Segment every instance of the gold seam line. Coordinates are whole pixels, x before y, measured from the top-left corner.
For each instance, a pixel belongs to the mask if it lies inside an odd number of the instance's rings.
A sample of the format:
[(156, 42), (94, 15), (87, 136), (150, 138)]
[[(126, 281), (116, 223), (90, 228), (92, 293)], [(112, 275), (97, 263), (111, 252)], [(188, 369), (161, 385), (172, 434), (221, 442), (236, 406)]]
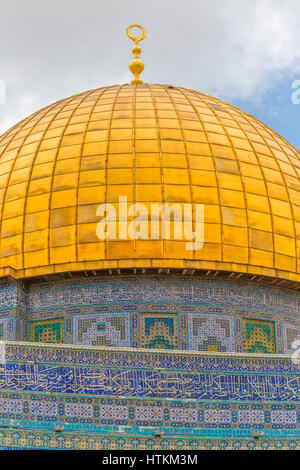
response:
[[(79, 252), (78, 245), (79, 245), (78, 234), (78, 226), (79, 206), (78, 202), (79, 196), (79, 185), (81, 173), (81, 168), (83, 155), (83, 150), (87, 133), (88, 125), (89, 127), (91, 117), (96, 107), (100, 101), (103, 94), (111, 87), (107, 87), (94, 90), (96, 95), (94, 103), (91, 108), (86, 121), (86, 126), (83, 137), (79, 158), (79, 162), (77, 180), (76, 196), (75, 203), (75, 251), (76, 249), (75, 258), (78, 263), (79, 261), (78, 256)], [(86, 97), (88, 98), (93, 95), (93, 92)]]
[[(226, 111), (232, 119), (239, 127), (242, 131), (245, 136), (245, 140), (249, 143), (255, 156), (257, 162), (257, 166), (261, 169), (261, 165), (259, 160), (258, 159), (257, 154), (252, 143), (242, 128), (237, 121), (233, 117), (229, 110), (227, 108), (231, 109), (231, 105), (229, 105), (226, 103), (221, 102), (221, 103), (226, 105), (225, 111), (226, 109)], [(272, 237), (273, 251), (272, 255), (273, 261), (273, 269), (275, 269), (275, 248), (274, 233), (274, 229), (273, 220), (271, 216), (271, 206), (269, 197), (267, 196), (268, 197), (269, 208), (272, 227)], [(244, 190), (244, 195), (246, 214), (247, 220), (248, 222), (249, 218), (247, 211), (249, 210), (248, 207), (248, 202), (245, 197), (245, 192)], [(216, 103), (221, 100), (217, 100), (214, 98), (209, 96), (208, 99), (213, 101)], [(262, 172), (264, 184), (265, 185), (267, 194), (268, 195), (266, 184), (266, 181), (263, 172)], [(248, 223), (248, 245), (249, 243), (249, 221)], [(234, 152), (237, 160), (237, 156), (235, 151)], [(232, 145), (232, 149), (234, 149), (233, 144)], [(193, 94), (197, 93), (198, 92), (193, 92)], [(243, 117), (243, 115), (241, 112), (241, 116)], [(249, 266), (250, 264), (250, 258), (249, 260)], [(243, 183), (243, 187), (244, 189), (244, 185)], [(248, 271), (248, 266), (247, 269)]]
[[(60, 138), (59, 144), (57, 147), (55, 156), (53, 162), (53, 169), (51, 177), (49, 196), (49, 200), (48, 209), (49, 212), (48, 217), (48, 255), (48, 264), (51, 265), (51, 257), (50, 238), (51, 232), (50, 228), (51, 212), (51, 208), (53, 192), (53, 187), (56, 168), (59, 151), (61, 147), (61, 143), (65, 135), (65, 131), (74, 115), (74, 114), (87, 97), (91, 95), (95, 90), (91, 90), (91, 91), (84, 93), (84, 96), (80, 95), (75, 96), (75, 100), (80, 97), (80, 101), (75, 105), (70, 114), (64, 127), (64, 130)], [(72, 98), (68, 103), (72, 103)]]
[[(164, 169), (162, 153), (161, 136), (161, 130), (159, 120), (159, 115), (158, 110), (156, 104), (156, 98), (153, 92), (152, 86), (147, 84), (152, 101), (155, 117), (157, 133), (158, 145), (159, 150), (160, 166), (161, 188), (161, 193), (162, 205), (166, 203), (165, 197), (165, 193), (164, 174), (163, 169)], [(162, 239), (163, 245), (163, 258), (162, 263), (166, 258), (166, 252), (167, 254), (166, 245), (166, 240)], [(158, 88), (162, 88), (161, 86), (157, 85)]]
[[(290, 199), (287, 185), (279, 164), (278, 163), (276, 158), (271, 148), (257, 127), (255, 127), (259, 135), (265, 143), (265, 144), (269, 149), (278, 168), (283, 180), (285, 186), (287, 191), (289, 203), (293, 217), (292, 221), (294, 230), (295, 251), (296, 269), (297, 274), (297, 251), (296, 230), (293, 206)], [(272, 228), (273, 250), (273, 266), (276, 271), (280, 270), (276, 266), (276, 257), (275, 240), (275, 236), (274, 221), (270, 195), (267, 183), (270, 182), (266, 178), (259, 160), (258, 159), (259, 166), (262, 172), (263, 177), (266, 189), (267, 196), (270, 208), (270, 213)], [(257, 153), (254, 148), (252, 142), (249, 137), (245, 134), (252, 148), (255, 153), (257, 160)], [(252, 126), (251, 120), (247, 117), (244, 119)], [(242, 113), (237, 110), (237, 112), (240, 116), (244, 117)], [(286, 156), (286, 154), (281, 147), (282, 151)], [(256, 124), (260, 124), (258, 120)], [(282, 256), (287, 256), (286, 254)], [(263, 124), (263, 128), (265, 127)]]
[[(246, 196), (247, 192), (245, 187), (244, 176), (242, 173), (241, 168), (240, 161), (237, 155), (236, 149), (233, 143), (231, 136), (230, 136), (226, 126), (222, 122), (215, 111), (213, 109), (212, 111), (218, 121), (229, 141), (231, 145), (239, 171), (239, 175), (240, 177), (243, 190), (243, 194), (245, 205), (245, 210), (247, 225), (247, 239), (248, 245), (247, 249), (248, 255), (248, 264), (250, 264), (250, 230), (249, 217), (247, 207), (247, 200)], [(251, 144), (248, 138), (243, 129), (240, 125), (233, 117), (231, 113), (227, 110), (226, 110), (231, 118), (238, 126), (241, 130), (245, 136), (246, 140)], [(274, 249), (274, 239), (272, 236), (273, 247)], [(217, 99), (213, 101), (217, 104)], [(260, 166), (259, 161), (258, 164)]]
[[(297, 255), (297, 233), (295, 219), (294, 203), (291, 202), (289, 190), (289, 186), (288, 186), (282, 169), (271, 147), (261, 133), (260, 135), (269, 149), (272, 154), (275, 161), (278, 167), (285, 185), (292, 214), (292, 222), (294, 230), (295, 252), (296, 272), (300, 272), (300, 260)], [(279, 138), (276, 135), (276, 142), (279, 146), (284, 154), (287, 158), (291, 166), (297, 175), (295, 167), (290, 158), (289, 154), (284, 150)], [(269, 136), (273, 138), (272, 134), (267, 126), (265, 129)], [(254, 116), (253, 119), (261, 126), (262, 122), (261, 124)], [(247, 119), (247, 122), (252, 122)], [(265, 128), (264, 124), (262, 128)], [(287, 256), (286, 254), (282, 256)], [(298, 180), (300, 179), (298, 176)], [(268, 188), (267, 191), (268, 193)]]
[[(72, 101), (74, 97), (70, 97), (72, 98), (67, 99), (66, 103), (63, 104), (57, 113), (54, 114), (52, 118), (49, 122), (44, 132), (42, 137), (39, 142), (39, 144), (35, 153), (33, 160), (26, 190), (25, 198), (24, 211), (23, 227), (22, 250), (22, 260), (23, 268), (25, 268), (25, 221), (27, 213), (26, 213), (28, 198), (29, 187), (30, 187), (32, 173), (35, 166), (35, 163), (38, 153), (43, 142), (43, 138), (50, 127), (57, 117)], [(50, 227), (48, 222), (48, 235), (47, 239), (48, 241), (48, 245), (46, 248), (48, 251), (49, 247)], [(49, 211), (49, 216), (48, 220), (50, 220), (50, 208)], [(49, 199), (50, 197), (51, 189), (49, 192)], [(58, 147), (57, 151), (60, 149)], [(78, 96), (80, 95), (75, 95)], [(38, 251), (40, 250), (35, 250)]]
[[(120, 92), (126, 85), (120, 85), (115, 92), (115, 95), (113, 99), (111, 111), (111, 115), (109, 121), (108, 127), (107, 142), (107, 148), (105, 162), (105, 186), (104, 203), (107, 204), (107, 200), (108, 186), (107, 182), (108, 180), (107, 175), (108, 177), (108, 161), (109, 153), (110, 141), (110, 137), (112, 129), (113, 115), (115, 110), (115, 106)], [(108, 260), (108, 240), (104, 240), (104, 260)], [(116, 261), (115, 259), (116, 263), (117, 265), (117, 259)]]
[[(2, 236), (3, 214), (5, 205), (5, 201), (10, 182), (15, 166), (27, 137), (28, 137), (28, 133), (22, 142), (21, 146), (19, 147), (10, 170), (8, 180), (6, 184), (4, 193), (3, 198), (3, 203), (1, 208), (0, 223), (0, 232), (1, 236), (0, 241), (0, 256), (1, 256), (2, 240)], [(47, 114), (50, 111), (56, 107), (58, 103), (56, 103), (44, 108), (40, 117), (33, 125), (30, 129), (30, 133)], [(25, 213), (25, 207), (26, 201), (24, 201), (24, 207), (22, 212), (23, 220), (23, 233), (21, 233), (22, 237), (22, 243), (21, 241), (22, 249), (22, 253), (18, 253), (22, 258), (22, 268), (24, 268), (23, 257), (24, 229), (25, 221), (24, 223)], [(26, 124), (31, 122), (33, 118), (40, 114), (38, 112), (23, 121), (23, 125), (20, 130), (20, 133)], [(1, 257), (1, 264), (3, 259), (6, 259)], [(31, 165), (32, 167), (32, 162)], [(24, 198), (19, 198), (22, 199)]]
[[(205, 127), (205, 121), (204, 121), (202, 116), (198, 111), (195, 106), (195, 105), (192, 101), (187, 98), (186, 93), (192, 90), (187, 90), (183, 88), (181, 89), (183, 94), (190, 103), (197, 115), (200, 123), (202, 125), (203, 129), (209, 148), (212, 160), (214, 167), (214, 172), (216, 177), (217, 185), (216, 189), (217, 191), (219, 203), (220, 222), (221, 238), (221, 262), (224, 262), (224, 255), (223, 244), (222, 239), (223, 241), (223, 214), (221, 209), (222, 205), (221, 201), (220, 190), (218, 175), (216, 164), (212, 148), (212, 146), (208, 137), (208, 133)], [(192, 91), (192, 95), (194, 95), (199, 98), (199, 99), (202, 103), (202, 101), (200, 97), (197, 93), (196, 96)], [(205, 102), (204, 102), (206, 106), (207, 106)], [(214, 261), (209, 261), (212, 262)]]
[[(196, 228), (196, 224), (197, 222), (195, 217), (195, 223), (194, 220), (195, 210), (193, 202), (194, 200), (194, 196), (192, 180), (191, 173), (190, 156), (188, 152), (187, 143), (183, 127), (179, 113), (177, 107), (173, 98), (171, 92), (168, 91), (168, 88), (166, 88), (166, 92), (169, 97), (170, 101), (171, 101), (178, 120), (181, 132), (183, 143), (184, 141), (185, 155), (189, 179), (189, 186), (192, 208), (192, 226)], [(196, 251), (194, 249), (193, 254), (193, 260), (197, 259), (196, 255)], [(179, 93), (186, 98), (179, 88), (178, 89)], [(188, 263), (189, 259), (187, 259)]]

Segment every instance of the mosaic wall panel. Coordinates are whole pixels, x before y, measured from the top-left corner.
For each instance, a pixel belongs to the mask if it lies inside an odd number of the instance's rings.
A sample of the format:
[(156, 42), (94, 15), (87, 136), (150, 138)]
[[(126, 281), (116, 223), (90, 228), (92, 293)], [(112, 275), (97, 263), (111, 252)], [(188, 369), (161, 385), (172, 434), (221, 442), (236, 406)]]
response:
[(28, 338), (29, 323), (26, 314), (25, 314), (18, 312), (16, 319), (15, 327), (16, 339), (18, 341), (22, 341), (26, 338)]
[(196, 278), (181, 276), (155, 276), (130, 275), (126, 276), (114, 276), (75, 280), (63, 280), (52, 282), (46, 282), (29, 286), (28, 291), (28, 311), (32, 312), (45, 309), (65, 308), (77, 306), (95, 305), (115, 303), (126, 304), (139, 303), (171, 303), (175, 304), (186, 303), (190, 305), (197, 305), (245, 310), (251, 310), (262, 313), (279, 314), (298, 319), (300, 318), (300, 293), (290, 290), (248, 282), (229, 281), (212, 278)]
[[(285, 353), (282, 323), (289, 319), (291, 323), (300, 326), (298, 314), (300, 302), (299, 293), (277, 288), (233, 281), (229, 282), (213, 279), (190, 279), (180, 276), (163, 277), (159, 276), (113, 276), (105, 277), (38, 284), (30, 287), (28, 295), (28, 304), (32, 320), (37, 320), (57, 317), (58, 312), (66, 318), (65, 326), (66, 330), (65, 339), (68, 343), (79, 343), (76, 332), (77, 314), (81, 319), (84, 315), (93, 316), (101, 314), (128, 313), (130, 317), (130, 336), (125, 343), (135, 348), (148, 346), (145, 326), (141, 314), (178, 314), (179, 342), (178, 346), (170, 342), (170, 347), (178, 347), (183, 350), (192, 349), (244, 352), (243, 325), (239, 323), (244, 318), (250, 318), (254, 320), (276, 322), (275, 341), (278, 353)], [(193, 314), (207, 315), (208, 321), (205, 328), (198, 325), (196, 335), (190, 319)], [(217, 326), (217, 321), (221, 316), (229, 321), (230, 337), (228, 337), (228, 328)], [(157, 348), (160, 342), (156, 341), (152, 344)], [(164, 323), (156, 325), (157, 331)], [(55, 307), (59, 302), (59, 308)], [(214, 334), (209, 333), (214, 330)]]
[(49, 343), (64, 343), (64, 319), (52, 319), (52, 320), (32, 322), (30, 329), (30, 339), (32, 342)]
[(18, 391), (28, 391), (72, 394), (93, 395), (118, 398), (128, 396), (135, 398), (141, 397), (151, 399), (212, 400), (253, 401), (257, 402), (264, 401), (292, 402), (300, 400), (300, 375), (261, 374), (247, 374), (215, 372), (206, 372), (190, 370), (149, 370), (150, 364), (146, 365), (147, 369), (136, 369), (132, 367), (111, 367), (112, 362), (107, 362), (106, 368), (102, 368), (98, 366), (91, 367), (81, 366), (45, 364), (31, 365), (20, 363), (12, 363), (0, 364), (0, 388)]
[[(276, 325), (274, 341), (277, 354), (290, 354), (291, 340), (300, 327), (300, 297), (299, 292), (251, 283), (207, 278), (189, 278), (182, 276), (161, 276), (157, 275), (139, 276), (128, 275), (78, 279), (39, 283), (26, 287), (12, 281), (0, 283), (0, 308), (1, 318), (8, 318), (7, 339), (25, 341), (35, 336), (29, 333), (30, 323), (54, 321), (58, 318), (64, 320), (64, 332), (61, 336), (63, 342), (70, 344), (106, 345), (137, 348), (142, 347), (159, 347), (161, 340), (161, 347), (185, 350), (190, 349), (200, 351), (207, 350), (243, 352), (252, 348), (244, 342), (243, 323), (244, 318), (259, 322), (272, 322)], [(174, 315), (174, 326), (178, 333), (173, 336), (165, 321), (159, 321), (154, 327), (152, 319), (146, 328), (144, 318), (145, 314), (163, 317), (163, 315)], [(162, 332), (157, 340), (147, 342), (150, 329)], [(265, 345), (262, 352), (268, 349), (273, 352), (273, 346)], [(52, 326), (49, 331), (49, 335), (55, 337)], [(100, 320), (108, 317), (113, 318), (110, 322)], [(219, 322), (220, 318), (224, 318), (223, 327)], [(257, 333), (262, 333), (262, 328), (257, 328)], [(289, 324), (287, 332), (285, 324)]]
[(300, 326), (294, 325), (296, 324), (287, 323), (283, 323), (283, 334), (285, 349), (285, 353), (287, 354), (291, 354), (296, 351), (293, 349), (293, 345), (294, 341), (300, 341)]
[(4, 281), (0, 282), (0, 312), (4, 310), (15, 309), (17, 305), (17, 294), (18, 288), (16, 283), (12, 281)]
[(231, 352), (235, 351), (235, 340), (234, 321), (234, 317), (218, 315), (199, 315), (190, 313), (188, 317), (189, 331), (189, 350), (202, 351)]
[[(86, 446), (112, 449), (114, 446), (140, 448), (158, 445), (162, 448), (198, 448), (204, 439), (208, 448), (215, 446), (240, 448), (250, 441), (255, 446), (262, 445), (250, 439), (254, 430), (261, 430), (264, 434), (264, 449), (276, 444), (280, 448), (296, 448), (300, 440), (300, 381), (299, 366), (293, 364), (290, 358), (266, 355), (238, 356), (228, 353), (188, 353), (167, 351), (126, 351), (101, 348), (54, 346), (36, 346), (32, 343), (6, 343), (6, 364), (0, 365), (0, 433), (0, 446), (35, 448), (77, 448)], [(158, 427), (162, 430), (163, 440), (155, 440), (152, 429)], [(59, 436), (53, 430), (57, 424), (64, 426), (64, 430)], [(11, 433), (7, 426), (15, 426)]]
[(49, 396), (41, 394), (19, 393), (11, 393), (0, 392), (0, 425), (6, 425), (12, 419), (17, 420), (21, 417), (32, 426), (34, 422), (39, 421), (35, 424), (35, 428), (54, 430), (54, 426), (59, 422), (64, 424), (68, 430), (75, 431), (84, 430), (87, 424), (90, 430), (103, 432), (106, 426), (138, 426), (163, 427), (169, 431), (189, 429), (196, 430), (200, 433), (202, 429), (233, 429), (237, 430), (252, 429), (261, 429), (272, 430), (281, 429), (298, 430), (300, 425), (300, 406), (295, 404), (286, 404), (274, 405), (270, 403), (228, 403), (224, 402), (212, 403), (205, 401), (195, 401), (197, 402), (170, 400), (150, 401), (146, 399), (133, 400), (127, 397), (120, 399), (112, 398), (106, 399), (93, 397), (61, 396), (53, 393)]
[(63, 435), (52, 432), (40, 432), (33, 430), (31, 432), (6, 430), (1, 432), (0, 437), (0, 450), (33, 449), (68, 450), (136, 450), (161, 451), (164, 450), (186, 450), (190, 452), (193, 459), (192, 451), (211, 450), (229, 451), (238, 450), (243, 450), (247, 451), (260, 450), (264, 451), (271, 450), (300, 450), (300, 441), (292, 437), (286, 438), (271, 437), (256, 441), (249, 436), (245, 438), (234, 437), (213, 437), (207, 436), (200, 438), (197, 436), (176, 437), (170, 436), (159, 438), (152, 436), (142, 437), (138, 435), (124, 436), (123, 434), (115, 435), (104, 434), (106, 433), (90, 435), (87, 433), (64, 433)]
[[(227, 351), (231, 351), (244, 352), (242, 318), (252, 318), (256, 320), (274, 320), (276, 323), (276, 340), (277, 348), (276, 352), (283, 354), (284, 350), (283, 345), (284, 341), (282, 331), (282, 322), (271, 314), (255, 313), (248, 311), (201, 306), (202, 305), (170, 304), (152, 304), (125, 304), (98, 305), (50, 311), (36, 312), (31, 315), (33, 321), (44, 319), (44, 320), (56, 318), (58, 313), (64, 317), (65, 321), (65, 343), (79, 344), (78, 335), (76, 331), (76, 318), (93, 318), (103, 315), (111, 316), (116, 314), (122, 316), (129, 316), (130, 332), (126, 339), (126, 344), (134, 348), (140, 348), (140, 323), (139, 318), (141, 313), (165, 314), (167, 312), (179, 315), (179, 349), (186, 350), (190, 349), (194, 350), (198, 350), (197, 339), (193, 333), (191, 320), (194, 316), (207, 317), (212, 328), (219, 318), (222, 317), (230, 319), (230, 325), (235, 324), (235, 328), (230, 327), (232, 333), (231, 338), (224, 338), (223, 333), (219, 332), (219, 341), (223, 338), (223, 346), (225, 345)], [(291, 325), (297, 326), (296, 319)], [(115, 342), (111, 344), (118, 346)]]
[(107, 346), (130, 347), (130, 313), (112, 314), (85, 315), (75, 316), (73, 322), (73, 332), (74, 344), (101, 346)]
[(151, 369), (160, 371), (162, 369), (174, 371), (180, 370), (185, 371), (191, 370), (200, 372), (233, 373), (244, 375), (256, 373), (281, 374), (298, 377), (300, 373), (300, 366), (292, 361), (290, 356), (272, 356), (266, 355), (238, 356), (233, 353), (225, 353), (219, 354), (209, 353), (161, 351), (150, 350), (141, 352), (114, 348), (109, 349), (105, 348), (85, 347), (83, 350), (80, 346), (60, 345), (48, 345), (38, 346), (33, 343), (20, 343), (10, 342), (5, 344), (6, 360), (10, 362), (20, 362), (24, 363), (31, 362), (38, 356), (40, 364), (49, 363), (59, 366), (65, 365), (72, 366), (93, 365), (106, 368), (108, 364), (113, 368), (124, 368), (128, 367), (140, 369)]
[(5, 318), (0, 318), (0, 340), (7, 340), (8, 330), (8, 320)]
[(140, 347), (146, 349), (179, 349), (179, 336), (178, 315), (174, 314), (154, 313), (140, 313)]
[(248, 353), (257, 353), (274, 354), (276, 349), (275, 344), (275, 339), (274, 322), (269, 322), (261, 321), (250, 319), (243, 319), (243, 329), (244, 347), (244, 351)]

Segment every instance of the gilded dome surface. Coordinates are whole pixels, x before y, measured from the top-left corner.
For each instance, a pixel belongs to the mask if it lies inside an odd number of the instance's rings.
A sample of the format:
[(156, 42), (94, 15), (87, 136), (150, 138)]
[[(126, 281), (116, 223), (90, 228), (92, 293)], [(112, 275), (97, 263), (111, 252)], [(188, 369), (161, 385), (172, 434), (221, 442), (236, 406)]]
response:
[[(58, 272), (115, 268), (185, 268), (229, 271), (241, 273), (258, 274), (300, 282), (300, 153), (269, 128), (251, 116), (228, 104), (195, 91), (163, 85), (142, 85), (115, 86), (92, 90), (55, 103), (39, 111), (13, 127), (0, 138), (0, 183), (1, 201), (0, 264), (2, 276), (10, 269), (19, 278)], [(105, 202), (117, 204), (120, 196), (127, 196), (128, 202), (157, 203), (197, 203), (205, 205), (205, 242), (202, 250), (187, 252), (184, 240), (98, 240), (96, 233), (98, 218), (96, 212), (98, 205)]]

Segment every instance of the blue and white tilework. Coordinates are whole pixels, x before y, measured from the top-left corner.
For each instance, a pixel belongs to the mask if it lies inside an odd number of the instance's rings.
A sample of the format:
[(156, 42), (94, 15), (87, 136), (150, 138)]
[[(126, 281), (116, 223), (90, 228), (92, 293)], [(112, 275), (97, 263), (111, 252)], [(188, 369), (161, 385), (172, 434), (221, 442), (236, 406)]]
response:
[(189, 330), (189, 349), (197, 351), (235, 352), (235, 338), (234, 317), (232, 316), (206, 314), (208, 315), (202, 315), (191, 313), (188, 318)]
[(107, 346), (130, 347), (130, 317), (129, 313), (120, 313), (101, 314), (93, 315), (79, 315), (74, 317), (73, 324), (73, 332), (74, 344), (82, 345), (103, 346)]
[[(39, 282), (26, 286), (10, 281), (0, 283), (0, 310), (1, 318), (8, 318), (7, 340), (30, 341), (29, 333), (32, 322), (48, 321), (60, 317), (64, 323), (64, 340), (67, 344), (90, 345), (100, 345), (137, 348), (149, 346), (144, 333), (150, 329), (143, 326), (145, 314), (161, 319), (166, 315), (174, 318), (174, 337), (160, 343), (173, 349), (202, 351), (243, 352), (244, 348), (242, 322), (243, 318), (271, 322), (275, 325), (276, 354), (291, 354), (291, 340), (297, 333), (300, 327), (300, 292), (248, 282), (224, 280), (213, 278), (188, 277), (177, 275), (164, 276), (154, 275), (142, 275), (104, 276), (44, 282)], [(159, 321), (154, 328), (161, 326), (166, 329), (166, 323)], [(159, 340), (150, 341), (150, 345), (159, 346)]]
[(186, 302), (191, 305), (202, 305), (258, 311), (286, 315), (291, 317), (300, 318), (300, 293), (295, 291), (245, 282), (222, 280), (214, 278), (187, 278), (183, 276), (118, 276), (91, 278), (84, 278), (76, 280), (38, 283), (30, 286), (28, 290), (28, 311), (57, 308), (58, 304), (62, 308), (81, 306), (117, 303), (131, 305), (135, 303), (167, 303), (180, 304)]
[[(213, 439), (222, 438), (225, 444), (232, 438), (250, 438), (254, 430), (262, 430), (267, 438), (267, 442), (294, 441), (298, 446), (300, 422), (300, 369), (288, 356), (246, 355), (211, 353), (156, 351), (142, 351), (92, 347), (42, 345), (6, 342), (6, 364), (0, 364), (0, 425), (6, 427), (13, 426), (15, 431), (10, 440), (6, 432), (1, 432), (0, 446), (5, 444), (32, 447), (33, 441), (42, 448), (59, 447), (60, 443), (52, 438), (56, 425), (64, 426), (63, 438), (69, 436), (72, 441), (83, 434), (96, 442), (102, 441), (108, 449), (114, 435), (120, 440), (132, 435), (136, 442), (146, 436), (150, 439), (154, 428), (160, 427), (165, 438), (196, 440), (202, 436), (213, 445)], [(26, 428), (26, 436), (20, 435)]]
[[(288, 323), (284, 322), (282, 326), (283, 328), (283, 340), (286, 354), (292, 354), (295, 350), (293, 347), (293, 343), (298, 340), (300, 345), (300, 324), (299, 326), (291, 323)], [(298, 347), (299, 349), (299, 344)]]
[(8, 319), (6, 318), (0, 318), (0, 341), (3, 340), (7, 340), (8, 338)]

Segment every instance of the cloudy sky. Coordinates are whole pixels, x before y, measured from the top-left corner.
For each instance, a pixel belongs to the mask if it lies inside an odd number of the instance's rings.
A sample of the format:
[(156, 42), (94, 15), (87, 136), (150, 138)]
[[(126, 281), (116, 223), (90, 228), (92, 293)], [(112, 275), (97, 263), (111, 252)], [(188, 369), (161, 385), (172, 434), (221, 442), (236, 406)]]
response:
[(146, 67), (143, 77), (148, 83), (168, 83), (198, 90), (228, 101), (251, 113), (272, 127), (300, 149), (300, 104), (293, 104), (292, 97), (294, 92), (294, 102), (300, 101), (300, 42), (300, 0), (186, 0), (53, 0), (0, 0), (1, 13), (0, 34), (0, 79), (6, 86), (6, 103), (0, 105), (0, 128), (1, 132), (36, 110), (57, 100), (79, 92), (111, 84), (127, 83), (131, 80), (128, 64), (131, 59), (131, 43), (126, 36), (126, 27), (133, 23), (140, 23), (148, 30), (147, 39), (142, 43), (143, 57)]

